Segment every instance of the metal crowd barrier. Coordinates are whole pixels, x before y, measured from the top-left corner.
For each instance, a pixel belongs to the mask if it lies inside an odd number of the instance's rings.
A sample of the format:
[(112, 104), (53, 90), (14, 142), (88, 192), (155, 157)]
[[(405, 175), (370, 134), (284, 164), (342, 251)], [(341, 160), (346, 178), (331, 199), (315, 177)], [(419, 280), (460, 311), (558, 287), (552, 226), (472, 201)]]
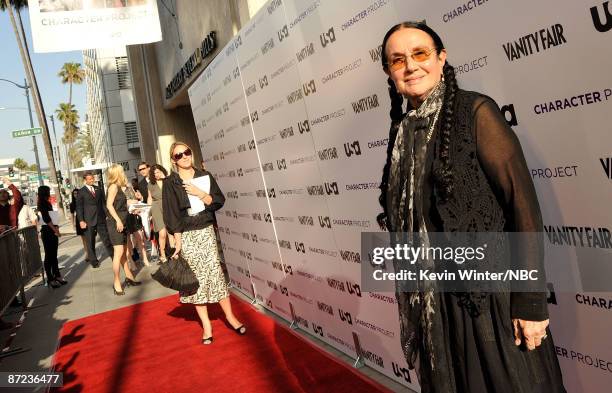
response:
[(37, 229), (36, 225), (16, 230), (10, 230), (5, 232), (0, 235), (0, 314), (1, 316), (18, 293), (20, 293), (23, 307), (26, 307), (25, 294), (24, 286), (38, 273), (44, 274)]
[[(5, 232), (0, 235), (0, 316), (3, 315), (6, 309), (17, 295), (19, 293), (23, 310), (28, 310), (25, 294), (25, 286), (33, 277), (36, 273), (41, 272), (44, 282), (44, 272), (43, 265), (41, 261), (40, 246), (38, 239), (38, 234), (36, 225), (16, 230), (13, 229)], [(0, 359), (28, 351), (30, 349), (20, 347), (9, 350), (4, 349), (0, 355)]]
[(3, 313), (22, 286), (22, 273), (20, 259), (20, 245), (18, 239), (16, 230), (8, 230), (0, 235), (0, 311)]
[(31, 280), (32, 277), (39, 273), (44, 274), (43, 263), (41, 257), (39, 238), (36, 226), (32, 226), (24, 228), (17, 231), (17, 236), (19, 240), (20, 248), (20, 258), (22, 270), (22, 276), (25, 281), (23, 283), (24, 285)]

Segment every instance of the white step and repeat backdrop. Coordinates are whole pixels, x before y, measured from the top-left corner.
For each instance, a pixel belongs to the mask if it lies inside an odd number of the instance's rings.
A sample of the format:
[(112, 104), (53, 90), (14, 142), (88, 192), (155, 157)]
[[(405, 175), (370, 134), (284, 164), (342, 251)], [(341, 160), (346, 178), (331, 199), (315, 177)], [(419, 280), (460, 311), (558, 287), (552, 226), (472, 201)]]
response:
[[(395, 23), (423, 18), (442, 36), (462, 87), (486, 93), (495, 99), (521, 140), (541, 204), (547, 235), (547, 259), (551, 321), (566, 386), (570, 392), (604, 392), (612, 382), (612, 293), (582, 293), (580, 284), (590, 280), (609, 282), (612, 276), (611, 232), (612, 130), (610, 113), (612, 109), (612, 18), (608, 1), (557, 2), (552, 0), (503, 2), (482, 0), (429, 2), (424, 0), (270, 0), (221, 52), (188, 91), (206, 166), (214, 173), (228, 200), (217, 216), (231, 282), (262, 305), (351, 356), (361, 353), (365, 363), (403, 384), (418, 390), (416, 375), (408, 371), (400, 349), (397, 310), (393, 294), (364, 293), (360, 288), (360, 232), (377, 230), (379, 184), (388, 141), (389, 107), (386, 78), (380, 63), (380, 45), (385, 32)], [(567, 234), (597, 233), (601, 242), (582, 241)]]

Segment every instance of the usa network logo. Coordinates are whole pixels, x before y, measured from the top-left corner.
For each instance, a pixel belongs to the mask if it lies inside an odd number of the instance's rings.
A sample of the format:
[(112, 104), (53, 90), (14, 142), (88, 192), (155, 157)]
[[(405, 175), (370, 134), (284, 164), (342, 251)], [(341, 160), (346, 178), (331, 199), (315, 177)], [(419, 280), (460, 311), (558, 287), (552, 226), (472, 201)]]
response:
[(325, 193), (328, 195), (339, 195), (339, 190), (337, 182), (333, 181), (335, 182), (325, 182), (324, 186), (325, 190)]
[(320, 34), (320, 42), (323, 48), (324, 48), (328, 45), (335, 42), (336, 40), (335, 32), (333, 28), (334, 27), (330, 27), (327, 31)]
[(361, 155), (361, 150), (360, 146), (359, 141), (354, 141), (352, 142), (344, 143), (344, 147), (345, 155), (350, 158), (353, 154), (354, 155), (356, 156)]
[(518, 122), (515, 110), (513, 104), (509, 104), (501, 107), (500, 110), (509, 126), (517, 126)]
[(281, 42), (286, 38), (289, 36), (289, 31), (287, 25), (284, 25), (278, 32), (277, 30), (277, 34), (279, 41), (280, 42)]
[(302, 89), (303, 87), (304, 95), (307, 96), (308, 96), (317, 92), (315, 80), (311, 80), (310, 82), (303, 84)]
[(609, 8), (609, 2), (607, 1), (602, 4), (603, 6), (603, 13), (605, 16), (605, 22), (602, 21), (599, 11), (598, 7), (591, 7), (590, 11), (594, 26), (597, 31), (603, 33), (610, 31), (612, 28), (612, 14)]

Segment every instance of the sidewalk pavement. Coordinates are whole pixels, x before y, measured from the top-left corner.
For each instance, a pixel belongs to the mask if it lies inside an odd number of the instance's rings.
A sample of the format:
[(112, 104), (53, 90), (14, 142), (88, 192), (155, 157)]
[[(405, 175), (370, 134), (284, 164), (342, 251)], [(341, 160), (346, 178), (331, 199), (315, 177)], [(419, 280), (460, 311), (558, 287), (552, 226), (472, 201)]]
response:
[[(63, 324), (68, 321), (177, 293), (175, 291), (164, 288), (152, 279), (150, 274), (157, 269), (156, 264), (146, 267), (137, 262), (138, 270), (135, 274), (136, 279), (143, 282), (142, 286), (126, 288), (126, 296), (114, 296), (112, 286), (113, 277), (111, 259), (107, 256), (102, 244), (98, 242), (96, 251), (101, 263), (100, 268), (94, 269), (85, 260), (85, 252), (81, 239), (77, 236), (70, 222), (65, 222), (60, 227), (61, 236), (58, 254), (62, 276), (69, 283), (56, 289), (41, 284), (41, 277), (36, 278), (26, 286), (26, 297), (28, 308), (25, 312), (21, 307), (13, 307), (8, 309), (3, 316), (4, 321), (17, 323), (16, 328), (0, 331), (0, 349), (4, 351), (22, 348), (24, 352), (0, 359), (0, 372), (48, 372), (58, 343), (58, 337)], [(360, 370), (365, 374), (394, 391), (411, 391), (367, 366)], [(344, 363), (352, 365), (353, 360), (311, 335), (299, 332)], [(273, 318), (279, 323), (287, 325), (286, 321), (258, 306), (254, 306), (261, 312)], [(19, 388), (10, 391), (29, 392), (44, 392), (45, 388)], [(239, 293), (233, 291), (237, 296), (244, 297)], [(41, 242), (41, 254), (43, 249)]]

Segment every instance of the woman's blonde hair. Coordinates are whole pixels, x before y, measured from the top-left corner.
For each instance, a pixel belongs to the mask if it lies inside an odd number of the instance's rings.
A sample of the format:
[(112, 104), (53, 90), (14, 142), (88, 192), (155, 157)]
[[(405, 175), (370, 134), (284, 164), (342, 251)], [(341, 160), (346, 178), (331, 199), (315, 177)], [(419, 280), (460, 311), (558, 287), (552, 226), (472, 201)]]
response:
[(127, 186), (127, 178), (125, 174), (122, 166), (118, 164), (114, 164), (107, 169), (107, 180), (110, 187), (111, 184), (115, 184), (120, 187), (124, 187)]
[(169, 151), (171, 166), (174, 171), (178, 171), (177, 167), (174, 161), (173, 153), (175, 148), (178, 146), (184, 146), (188, 148), (192, 151), (192, 157), (191, 155), (192, 161), (192, 168), (196, 168), (193, 166), (194, 158), (194, 151), (187, 143), (179, 141), (175, 141), (171, 146)]

